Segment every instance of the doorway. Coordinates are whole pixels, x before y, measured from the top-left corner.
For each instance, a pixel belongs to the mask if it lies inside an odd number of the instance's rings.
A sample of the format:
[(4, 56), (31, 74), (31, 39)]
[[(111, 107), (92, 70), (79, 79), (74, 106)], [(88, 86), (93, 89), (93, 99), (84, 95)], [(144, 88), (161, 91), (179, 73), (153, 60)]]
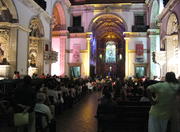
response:
[(80, 66), (71, 66), (70, 69), (70, 77), (72, 77), (76, 78), (80, 77)]

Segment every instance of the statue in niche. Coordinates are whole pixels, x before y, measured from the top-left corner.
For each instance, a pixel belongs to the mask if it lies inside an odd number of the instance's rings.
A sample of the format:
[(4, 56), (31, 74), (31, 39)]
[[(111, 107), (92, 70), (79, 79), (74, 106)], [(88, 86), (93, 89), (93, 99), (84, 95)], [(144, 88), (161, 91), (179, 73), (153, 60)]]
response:
[(41, 37), (41, 34), (39, 30), (39, 25), (38, 27), (39, 23), (38, 20), (36, 18), (32, 20), (29, 28), (30, 28), (31, 32), (30, 31), (30, 36), (35, 37)]
[(4, 51), (1, 47), (1, 42), (0, 45), (0, 65), (2, 63), (4, 55)]
[(36, 67), (35, 55), (34, 57), (33, 53), (30, 57), (30, 66), (32, 67)]
[(9, 65), (9, 64), (6, 58), (4, 58), (4, 51), (1, 46), (1, 42), (0, 45), (0, 65)]

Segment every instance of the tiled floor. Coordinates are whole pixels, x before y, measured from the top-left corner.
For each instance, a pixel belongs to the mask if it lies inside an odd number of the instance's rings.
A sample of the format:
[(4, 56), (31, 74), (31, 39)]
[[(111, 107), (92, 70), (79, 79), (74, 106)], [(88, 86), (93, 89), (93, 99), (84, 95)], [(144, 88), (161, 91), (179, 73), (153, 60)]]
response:
[(67, 110), (57, 117), (57, 132), (97, 132), (97, 121), (95, 117), (98, 103), (98, 99), (100, 96), (100, 94), (96, 92), (97, 93), (93, 93), (84, 98), (77, 104), (71, 109)]

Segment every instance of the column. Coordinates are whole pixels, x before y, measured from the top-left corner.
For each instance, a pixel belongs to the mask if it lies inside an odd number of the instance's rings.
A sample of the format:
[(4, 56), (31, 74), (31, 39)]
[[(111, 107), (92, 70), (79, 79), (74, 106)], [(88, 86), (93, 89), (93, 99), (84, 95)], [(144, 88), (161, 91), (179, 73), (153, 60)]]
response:
[(150, 79), (153, 79), (154, 76), (156, 76), (160, 77), (161, 66), (157, 63), (154, 63), (152, 60), (152, 52), (159, 52), (160, 50), (160, 40), (159, 33), (159, 29), (148, 29), (149, 35), (150, 52), (149, 54), (150, 58), (149, 56), (150, 71)]
[(88, 34), (87, 32), (87, 39), (86, 37), (87, 41), (87, 62), (84, 63), (86, 63), (85, 66), (86, 66), (85, 69), (86, 69), (85, 72), (85, 76), (89, 76), (90, 74), (90, 39), (91, 41), (90, 35), (93, 33), (89, 32)]
[(129, 75), (129, 52), (128, 54), (129, 48), (129, 38), (127, 37), (123, 38), (125, 39), (125, 77), (128, 77)]

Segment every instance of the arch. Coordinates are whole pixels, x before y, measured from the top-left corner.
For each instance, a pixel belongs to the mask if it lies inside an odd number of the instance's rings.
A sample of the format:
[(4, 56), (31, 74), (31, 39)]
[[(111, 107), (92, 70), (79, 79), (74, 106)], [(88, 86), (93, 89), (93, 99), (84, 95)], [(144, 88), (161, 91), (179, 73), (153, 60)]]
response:
[(92, 30), (93, 25), (95, 21), (96, 21), (101, 17), (105, 15), (111, 15), (115, 17), (123, 23), (125, 27), (125, 31), (127, 31), (128, 27), (127, 24), (123, 18), (118, 15), (114, 13), (101, 13), (99, 14), (98, 14), (92, 19), (88, 28), (88, 32), (91, 32)]
[(176, 14), (175, 13), (171, 13), (169, 16), (167, 23), (167, 24), (166, 28), (167, 26), (166, 33), (169, 35), (176, 33), (177, 35), (178, 31), (178, 27), (179, 23), (178, 22), (178, 18)]
[[(92, 32), (94, 41), (90, 43), (92, 44), (91, 45), (90, 62), (91, 60), (90, 69), (90, 75), (93, 76), (96, 74), (103, 76), (108, 76), (124, 78), (125, 72), (125, 59), (122, 59), (120, 60), (119, 56), (120, 54), (125, 58), (125, 43), (123, 32), (127, 31), (127, 25), (125, 21), (122, 18), (115, 14), (111, 13), (101, 13), (96, 16), (92, 19), (88, 30)], [(112, 46), (107, 47), (106, 43), (112, 43), (117, 44)], [(109, 48), (109, 53), (105, 51), (108, 51)], [(110, 51), (115, 51), (113, 52)]]
[(2, 8), (1, 6), (2, 9), (1, 14), (4, 14), (6, 19), (5, 21), (13, 22), (17, 22), (18, 21), (18, 17), (17, 10), (13, 1), (11, 0), (1, 0), (1, 3), (0, 1)]
[(4, 2), (9, 9), (9, 10), (12, 15), (14, 19), (18, 19), (18, 16), (16, 7), (13, 1), (14, 0), (1, 0), (4, 1)]
[(63, 30), (66, 29), (66, 19), (65, 12), (61, 3), (59, 2), (55, 2), (52, 10), (52, 17), (53, 21), (52, 19), (52, 25), (56, 24), (55, 25), (54, 28), (56, 26), (60, 27), (60, 31), (62, 28)]

